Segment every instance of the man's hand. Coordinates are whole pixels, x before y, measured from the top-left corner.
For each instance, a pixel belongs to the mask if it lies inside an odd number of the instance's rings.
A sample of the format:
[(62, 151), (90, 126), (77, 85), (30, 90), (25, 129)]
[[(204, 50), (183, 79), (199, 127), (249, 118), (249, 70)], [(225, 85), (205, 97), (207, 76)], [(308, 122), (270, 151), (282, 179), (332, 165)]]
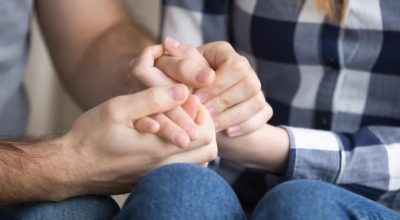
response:
[(154, 134), (142, 133), (134, 129), (135, 122), (142, 117), (170, 110), (182, 105), (188, 98), (189, 92), (186, 86), (179, 84), (170, 86), (153, 88), (131, 95), (118, 96), (85, 113), (78, 118), (70, 132), (59, 138), (47, 143), (38, 143), (33, 147), (28, 144), (12, 143), (13, 148), (8, 147), (0, 142), (1, 149), (0, 154), (0, 187), (4, 193), (0, 193), (0, 204), (42, 200), (60, 200), (75, 196), (87, 194), (98, 194), (105, 195), (129, 192), (141, 177), (155, 168), (172, 163), (193, 163), (203, 165), (217, 156), (217, 150), (215, 132), (212, 121), (205, 107), (200, 105), (197, 112), (195, 121), (199, 134), (199, 138), (184, 149), (168, 143)]
[(72, 152), (76, 152), (71, 174), (74, 180), (82, 179), (81, 184), (90, 186), (89, 193), (94, 194), (111, 194), (128, 192), (141, 176), (158, 167), (172, 163), (185, 162), (190, 163), (203, 164), (215, 158), (217, 154), (216, 141), (212, 122), (204, 106), (200, 108), (195, 122), (200, 134), (199, 138), (186, 149), (181, 149), (152, 134), (138, 132), (134, 127), (134, 123), (140, 118), (173, 109), (185, 102), (188, 96), (188, 89), (182, 85), (152, 88), (132, 95), (127, 95), (114, 98), (81, 116), (76, 122), (72, 131), (67, 134), (65, 138), (70, 145)]
[[(272, 117), (272, 109), (266, 102), (261, 89), (261, 84), (256, 74), (245, 57), (239, 55), (227, 42), (215, 42), (203, 45), (197, 49), (187, 45), (181, 44), (173, 39), (169, 38), (163, 44), (165, 49), (170, 56), (163, 56), (159, 58), (156, 63), (156, 67), (161, 70), (171, 79), (178, 82), (182, 82), (191, 87), (195, 88), (194, 93), (208, 109), (214, 120), (215, 127), (217, 132), (225, 130), (228, 136), (238, 136), (247, 134), (259, 129)], [(209, 66), (215, 70), (215, 79), (206, 75), (196, 78), (197, 74), (205, 73), (200, 70)], [(197, 78), (203, 79), (204, 85), (200, 84)]]

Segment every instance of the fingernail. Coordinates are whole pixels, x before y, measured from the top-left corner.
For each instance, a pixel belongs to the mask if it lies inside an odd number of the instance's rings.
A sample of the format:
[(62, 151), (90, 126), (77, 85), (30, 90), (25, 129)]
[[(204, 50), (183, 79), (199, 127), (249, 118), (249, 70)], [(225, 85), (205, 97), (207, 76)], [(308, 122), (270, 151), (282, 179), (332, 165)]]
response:
[(209, 75), (206, 69), (202, 69), (198, 71), (195, 76), (195, 80), (200, 83), (203, 84), (208, 82), (209, 76)]
[(227, 132), (229, 136), (233, 136), (237, 135), (240, 131), (241, 130), (240, 126), (234, 126), (229, 128), (228, 127)]
[(179, 133), (175, 135), (174, 139), (173, 139), (175, 144), (178, 146), (182, 147), (186, 147), (189, 143), (189, 141), (186, 135)]
[(167, 37), (165, 41), (166, 41), (167, 45), (168, 43), (172, 45), (172, 47), (176, 49), (177, 48), (179, 47), (181, 43), (178, 41), (170, 37)]
[(206, 92), (198, 92), (200, 93), (196, 94), (199, 98), (201, 103), (205, 103), (209, 98), (209, 94)]
[(178, 101), (184, 100), (186, 96), (185, 92), (186, 94), (185, 88), (181, 85), (175, 85), (170, 88), (171, 94), (173, 98), (173, 100)]
[(216, 115), (216, 111), (215, 108), (211, 107), (207, 107), (209, 113), (211, 117), (214, 117)]

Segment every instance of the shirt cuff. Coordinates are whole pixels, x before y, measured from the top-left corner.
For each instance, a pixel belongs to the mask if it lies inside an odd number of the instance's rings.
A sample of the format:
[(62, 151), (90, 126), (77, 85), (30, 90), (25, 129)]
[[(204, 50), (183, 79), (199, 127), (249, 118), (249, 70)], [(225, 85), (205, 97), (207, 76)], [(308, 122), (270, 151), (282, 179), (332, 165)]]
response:
[(332, 183), (335, 183), (339, 174), (341, 165), (341, 144), (340, 140), (335, 133), (327, 131), (289, 127), (283, 127), (288, 132), (290, 141), (289, 163), (285, 177), (288, 179), (310, 179), (319, 180)]

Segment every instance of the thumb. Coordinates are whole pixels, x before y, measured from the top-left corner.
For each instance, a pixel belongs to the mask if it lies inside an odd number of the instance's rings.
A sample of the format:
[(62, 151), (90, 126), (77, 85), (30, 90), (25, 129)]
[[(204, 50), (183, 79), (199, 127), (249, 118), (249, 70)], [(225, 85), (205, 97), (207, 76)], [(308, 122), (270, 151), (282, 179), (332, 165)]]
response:
[(181, 84), (175, 84), (175, 85), (163, 87), (155, 87), (130, 95), (124, 96), (126, 105), (125, 109), (130, 120), (135, 120), (147, 116), (154, 114), (159, 113), (165, 112), (173, 109), (183, 104), (187, 100), (189, 93), (188, 89), (185, 85)]

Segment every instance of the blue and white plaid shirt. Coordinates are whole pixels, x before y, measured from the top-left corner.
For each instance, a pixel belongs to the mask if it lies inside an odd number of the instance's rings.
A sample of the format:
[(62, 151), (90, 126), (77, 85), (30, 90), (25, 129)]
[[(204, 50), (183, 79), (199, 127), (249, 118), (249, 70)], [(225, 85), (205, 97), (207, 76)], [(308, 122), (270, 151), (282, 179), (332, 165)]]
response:
[[(396, 209), (400, 209), (400, 194), (395, 193), (400, 189), (400, 0), (350, 0), (342, 25), (330, 21), (316, 7), (315, 0), (165, 0), (163, 6), (163, 20), (162, 37), (171, 36), (185, 43), (199, 45), (212, 41), (222, 40), (230, 42), (238, 52), (247, 57), (258, 74), (268, 101), (274, 110), (274, 117), (269, 123), (276, 125), (286, 125), (290, 134), (291, 151), (287, 177), (291, 179), (316, 179), (336, 184), (351, 190)], [(266, 184), (266, 174), (257, 172), (231, 165), (219, 170), (240, 191), (239, 186), (262, 195), (264, 191), (262, 184)], [(221, 166), (230, 163), (222, 161)]]

